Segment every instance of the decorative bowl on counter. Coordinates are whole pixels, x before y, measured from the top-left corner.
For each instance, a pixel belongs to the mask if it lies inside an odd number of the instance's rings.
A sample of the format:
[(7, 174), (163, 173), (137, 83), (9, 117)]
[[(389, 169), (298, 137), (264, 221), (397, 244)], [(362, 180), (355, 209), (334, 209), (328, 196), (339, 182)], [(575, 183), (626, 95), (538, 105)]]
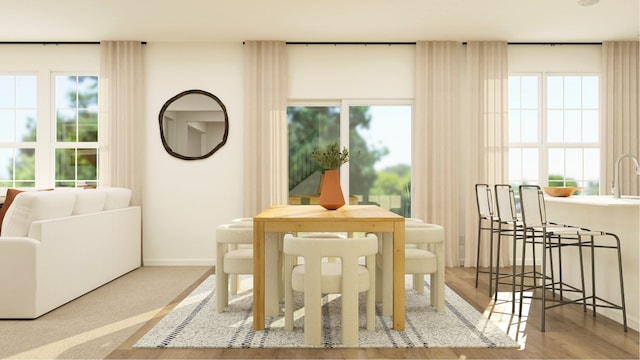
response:
[(578, 191), (578, 187), (572, 187), (543, 187), (545, 193), (553, 197), (566, 197), (571, 196), (577, 189)]

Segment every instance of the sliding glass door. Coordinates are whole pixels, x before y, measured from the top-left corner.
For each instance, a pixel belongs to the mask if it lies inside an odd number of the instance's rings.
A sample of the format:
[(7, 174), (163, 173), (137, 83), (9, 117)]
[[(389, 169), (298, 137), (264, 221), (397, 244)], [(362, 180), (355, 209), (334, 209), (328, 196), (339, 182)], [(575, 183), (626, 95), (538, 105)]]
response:
[(375, 204), (405, 216), (410, 217), (411, 121), (412, 107), (410, 102), (368, 102), (343, 101), (333, 104), (309, 105), (305, 104), (288, 106), (289, 134), (289, 189), (291, 198), (306, 199), (318, 194), (318, 187), (322, 170), (310, 160), (310, 154), (315, 148), (335, 142), (348, 147), (352, 156), (351, 161), (342, 167), (341, 174), (343, 192), (349, 195), (349, 203)]

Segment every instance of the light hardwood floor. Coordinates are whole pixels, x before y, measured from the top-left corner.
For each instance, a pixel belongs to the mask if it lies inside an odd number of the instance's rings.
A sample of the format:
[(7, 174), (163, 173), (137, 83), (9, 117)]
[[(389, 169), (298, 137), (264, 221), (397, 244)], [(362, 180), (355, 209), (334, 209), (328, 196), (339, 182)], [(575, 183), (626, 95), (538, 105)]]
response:
[[(446, 284), (481, 312), (486, 312), (494, 319), (514, 338), (521, 344), (521, 349), (469, 349), (453, 348), (431, 349), (249, 349), (133, 349), (132, 345), (150, 329), (179, 300), (190, 292), (199, 281), (187, 289), (174, 301), (153, 319), (141, 327), (128, 339), (106, 357), (110, 359), (181, 359), (226, 358), (232, 359), (267, 358), (292, 359), (311, 358), (358, 359), (405, 358), (418, 358), (515, 359), (522, 358), (533, 359), (638, 359), (640, 355), (639, 346), (639, 333), (630, 329), (626, 334), (621, 325), (603, 316), (593, 317), (590, 312), (584, 313), (581, 307), (572, 305), (561, 307), (547, 311), (547, 332), (540, 332), (539, 302), (535, 300), (529, 305), (527, 315), (520, 319), (511, 315), (510, 302), (499, 300), (496, 304), (488, 295), (487, 275), (481, 275), (481, 281), (478, 288), (474, 287), (474, 268), (446, 268)], [(508, 297), (506, 292), (500, 294)]]

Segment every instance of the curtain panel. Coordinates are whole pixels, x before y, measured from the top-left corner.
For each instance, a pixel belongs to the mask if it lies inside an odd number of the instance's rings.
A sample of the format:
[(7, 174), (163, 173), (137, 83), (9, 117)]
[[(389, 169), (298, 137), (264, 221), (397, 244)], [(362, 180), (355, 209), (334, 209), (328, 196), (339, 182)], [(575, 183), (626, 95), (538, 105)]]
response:
[(460, 53), (462, 44), (445, 41), (418, 41), (416, 46), (415, 111), (412, 124), (412, 216), (422, 219), (426, 222), (440, 224), (445, 228), (445, 266), (459, 266), (459, 223), (460, 215), (459, 202), (461, 146), (459, 119), (459, 97), (460, 93), (459, 76), (461, 61)]
[[(612, 186), (614, 179), (614, 168), (616, 160), (622, 155), (629, 154), (640, 157), (640, 126), (639, 93), (640, 46), (638, 41), (628, 41), (624, 42), (603, 42), (602, 47), (600, 83), (600, 137), (601, 145), (600, 194), (608, 195), (612, 194)], [(621, 161), (621, 195), (640, 195), (640, 179), (635, 170), (635, 166), (629, 158)]]
[[(462, 177), (465, 226), (465, 266), (489, 266), (489, 255), (491, 250), (488, 235), (481, 243), (479, 264), (476, 264), (477, 244), (478, 212), (474, 184), (483, 183), (491, 185), (508, 183), (508, 59), (506, 42), (467, 42), (466, 53), (466, 73), (465, 98), (467, 102), (466, 113), (464, 117), (462, 135), (466, 150), (464, 171)], [(511, 258), (508, 253), (509, 244), (505, 240), (501, 247), (501, 266), (509, 264)]]
[(245, 79), (244, 159), (244, 169), (243, 202), (244, 216), (252, 217), (270, 206), (287, 203), (288, 195), (288, 140), (286, 108), (287, 104), (287, 62), (285, 41), (246, 41), (244, 45)]
[(142, 138), (142, 128), (144, 120), (141, 114), (142, 103), (141, 99), (142, 85), (142, 43), (138, 41), (101, 41), (100, 46), (100, 74), (99, 81), (100, 87), (99, 112), (99, 182), (100, 186), (123, 187), (132, 189), (132, 204), (141, 206), (141, 178), (139, 160), (141, 151), (141, 145), (138, 140)]

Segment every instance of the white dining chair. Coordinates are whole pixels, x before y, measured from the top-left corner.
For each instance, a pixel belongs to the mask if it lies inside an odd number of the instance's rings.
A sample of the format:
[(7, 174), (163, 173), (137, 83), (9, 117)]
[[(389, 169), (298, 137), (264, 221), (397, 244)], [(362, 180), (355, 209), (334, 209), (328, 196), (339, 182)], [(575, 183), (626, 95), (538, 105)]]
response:
[[(238, 293), (241, 284), (240, 280), (241, 274), (229, 274), (230, 294), (235, 295)], [(233, 218), (231, 221), (232, 224), (236, 224), (242, 226), (253, 228), (253, 218), (247, 217), (241, 217), (239, 218)], [(229, 250), (244, 249), (253, 249), (253, 244), (241, 243), (243, 244), (229, 244)]]
[[(327, 236), (315, 237), (310, 236), (296, 237), (288, 233), (284, 238), (283, 246), (285, 269), (285, 330), (293, 330), (293, 291), (304, 292), (304, 332), (305, 343), (309, 345), (319, 345), (321, 341), (321, 294), (341, 294), (342, 306), (342, 345), (357, 345), (359, 324), (358, 297), (359, 292), (367, 291), (366, 310), (367, 330), (375, 330), (375, 257), (379, 243), (375, 234), (369, 234), (362, 238), (343, 238)], [(322, 259), (336, 257), (341, 259), (337, 262), (329, 262)], [(366, 257), (366, 265), (360, 264), (360, 257)], [(303, 263), (296, 265), (296, 260), (300, 256)]]
[(240, 274), (253, 274), (253, 228), (244, 224), (238, 223), (222, 224), (216, 228), (216, 308), (217, 312), (223, 312), (228, 303), (229, 289), (229, 285), (230, 281), (232, 285), (231, 294), (237, 294), (239, 284), (236, 276)]
[[(419, 294), (424, 294), (424, 278), (425, 274), (430, 274), (430, 304), (435, 307), (438, 312), (444, 312), (444, 274), (445, 270), (444, 247), (444, 229), (441, 225), (419, 222), (405, 222), (405, 274), (413, 275), (412, 287)], [(392, 311), (391, 307), (392, 301), (392, 292), (384, 289), (390, 289), (392, 282), (392, 273), (383, 271), (387, 255), (380, 251), (377, 257), (376, 294), (377, 301), (382, 301), (382, 315), (390, 315)]]

